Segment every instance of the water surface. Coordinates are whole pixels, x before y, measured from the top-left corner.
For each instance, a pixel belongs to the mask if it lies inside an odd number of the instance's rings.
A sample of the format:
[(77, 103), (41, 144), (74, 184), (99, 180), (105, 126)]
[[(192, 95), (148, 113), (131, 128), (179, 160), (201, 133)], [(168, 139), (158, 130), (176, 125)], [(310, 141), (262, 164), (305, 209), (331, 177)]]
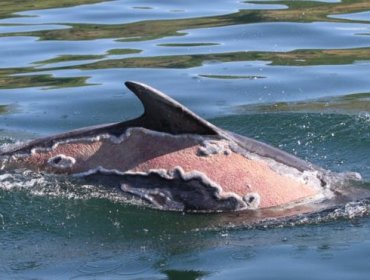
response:
[[(138, 116), (142, 111), (141, 103), (122, 85), (127, 79), (145, 82), (167, 93), (213, 123), (229, 130), (264, 141), (335, 172), (354, 171), (363, 174), (365, 188), (369, 188), (370, 174), (370, 2), (366, 0), (294, 1), (236, 1), (232, 0), (172, 1), (82, 0), (42, 1), (19, 3), (3, 0), (0, 15), (0, 143), (5, 144), (89, 125), (119, 121)], [(18, 173), (0, 173), (0, 279), (61, 279), (242, 279), (366, 279), (370, 272), (368, 265), (370, 242), (369, 204), (365, 201), (355, 202), (308, 217), (299, 217), (288, 221), (249, 226), (238, 214), (196, 215), (155, 211), (124, 203), (118, 193), (73, 179), (39, 175), (27, 171)]]

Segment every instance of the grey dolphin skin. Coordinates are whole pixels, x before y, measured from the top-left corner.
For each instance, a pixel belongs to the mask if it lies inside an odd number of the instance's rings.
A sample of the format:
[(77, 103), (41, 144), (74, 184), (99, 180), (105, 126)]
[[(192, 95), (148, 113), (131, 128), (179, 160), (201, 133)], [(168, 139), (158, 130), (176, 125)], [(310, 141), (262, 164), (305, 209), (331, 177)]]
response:
[(294, 156), (261, 142), (221, 129), (206, 121), (166, 95), (144, 84), (133, 82), (125, 82), (126, 86), (140, 99), (144, 107), (144, 113), (139, 118), (123, 122), (84, 128), (49, 137), (37, 139), (24, 144), (8, 148), (0, 153), (3, 170), (25, 168), (40, 172), (71, 175), (90, 178), (114, 178), (111, 182), (122, 190), (123, 195), (140, 199), (150, 206), (159, 209), (185, 211), (205, 211), (209, 212), (264, 209), (276, 207), (289, 207), (311, 203), (321, 202), (334, 195), (331, 185), (329, 172)]

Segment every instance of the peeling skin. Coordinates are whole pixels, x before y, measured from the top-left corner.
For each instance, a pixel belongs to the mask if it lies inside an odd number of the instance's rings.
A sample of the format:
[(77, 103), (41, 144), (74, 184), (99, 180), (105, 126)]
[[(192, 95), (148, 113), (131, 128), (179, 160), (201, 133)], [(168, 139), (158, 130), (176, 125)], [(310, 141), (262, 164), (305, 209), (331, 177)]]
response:
[(230, 146), (229, 145), (229, 141), (223, 140), (217, 140), (219, 141), (211, 140), (205, 140), (204, 142), (203, 140), (201, 147), (198, 148), (198, 155), (203, 156), (208, 156), (216, 154), (219, 154), (224, 153), (222, 154), (227, 155), (231, 154)]
[(244, 196), (243, 199), (246, 205), (246, 208), (251, 209), (258, 209), (260, 202), (261, 199), (258, 193), (249, 193)]
[(223, 211), (252, 209), (241, 197), (233, 193), (225, 193), (220, 186), (213, 182), (202, 173), (194, 171), (190, 172), (185, 172), (181, 167), (177, 167), (172, 171), (160, 170), (153, 170), (147, 173), (137, 172), (125, 172), (122, 176), (124, 182), (121, 186), (121, 189), (132, 194), (137, 194), (149, 201), (158, 208), (164, 208), (174, 210), (199, 211)]
[(76, 161), (73, 157), (62, 155), (64, 154), (60, 154), (58, 155), (57, 155), (48, 159), (48, 164), (53, 167), (56, 168), (64, 169), (68, 168), (72, 168)]
[[(38, 171), (65, 174), (85, 174), (96, 172), (97, 169), (108, 170), (120, 173), (135, 174), (133, 173), (148, 174), (159, 169), (171, 172), (180, 166), (184, 177), (188, 174), (200, 174), (211, 181), (220, 188), (219, 192), (221, 197), (227, 194), (233, 194), (242, 201), (252, 193), (259, 194), (255, 201), (258, 208), (263, 208), (302, 202), (308, 199), (323, 199), (322, 189), (316, 176), (308, 177), (301, 172), (295, 169), (266, 158), (245, 155), (234, 149), (228, 149), (236, 144), (215, 136), (203, 136), (187, 134), (174, 135), (135, 127), (127, 129), (125, 133), (118, 137), (105, 134), (94, 137), (68, 140), (59, 142), (48, 148), (33, 148), (30, 154), (14, 155), (7, 160), (6, 168), (16, 168), (23, 167)], [(56, 157), (61, 154), (66, 159), (74, 158), (75, 162), (61, 167), (50, 164), (51, 159)], [(248, 207), (255, 207), (253, 203)]]

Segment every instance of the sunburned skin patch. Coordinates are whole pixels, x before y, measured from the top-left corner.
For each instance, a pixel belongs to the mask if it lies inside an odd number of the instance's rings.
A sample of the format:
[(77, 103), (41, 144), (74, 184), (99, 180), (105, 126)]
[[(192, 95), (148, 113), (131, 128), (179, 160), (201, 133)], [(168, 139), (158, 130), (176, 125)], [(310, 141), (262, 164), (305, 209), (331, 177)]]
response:
[(76, 160), (72, 157), (63, 155), (64, 154), (59, 154), (55, 156), (48, 159), (47, 163), (51, 166), (55, 168), (65, 169), (70, 168), (75, 164)]

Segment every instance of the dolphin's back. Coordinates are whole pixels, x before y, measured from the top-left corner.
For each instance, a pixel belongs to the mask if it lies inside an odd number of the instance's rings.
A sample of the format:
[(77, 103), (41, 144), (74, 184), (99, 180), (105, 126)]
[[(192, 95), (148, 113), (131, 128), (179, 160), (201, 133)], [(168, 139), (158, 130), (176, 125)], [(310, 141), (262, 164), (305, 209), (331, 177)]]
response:
[(322, 181), (317, 172), (304, 172), (321, 170), (305, 161), (269, 145), (219, 128), (206, 121), (163, 93), (143, 84), (132, 82), (126, 82), (126, 86), (141, 100), (145, 112), (138, 118), (122, 122), (83, 128), (48, 137), (37, 139), (0, 153), (1, 169), (7, 170), (21, 168), (26, 168), (36, 171), (60, 174), (71, 174), (84, 177), (114, 177), (118, 187), (126, 194), (136, 196), (151, 203), (157, 208), (163, 209), (219, 211), (264, 208), (303, 202), (307, 199), (313, 200), (322, 199)]
[(286, 165), (297, 169), (301, 171), (308, 170), (317, 170), (318, 168), (309, 163), (283, 151), (266, 144), (247, 137), (223, 130), (211, 124), (168, 96), (157, 90), (144, 84), (129, 81), (124, 84), (139, 98), (143, 105), (144, 109), (144, 113), (139, 117), (135, 119), (118, 123), (100, 125), (83, 128), (52, 136), (36, 139), (24, 144), (2, 152), (0, 150), (0, 155), (10, 155), (16, 153), (28, 153), (34, 148), (45, 148), (53, 146), (57, 142), (73, 139), (92, 137), (103, 134), (107, 134), (115, 136), (121, 136), (128, 128), (135, 127), (140, 127), (160, 132), (169, 133), (174, 135), (183, 134), (187, 134), (204, 135), (223, 138), (231, 140), (237, 143), (239, 147), (247, 152), (256, 154), (263, 157), (269, 158)]
[(226, 133), (241, 147), (248, 152), (253, 153), (251, 154), (256, 154), (263, 157), (272, 159), (278, 162), (297, 169), (300, 171), (304, 171), (320, 170), (320, 168), (309, 162), (301, 159), (293, 155), (262, 142), (255, 140), (251, 138), (247, 137), (227, 131)]

